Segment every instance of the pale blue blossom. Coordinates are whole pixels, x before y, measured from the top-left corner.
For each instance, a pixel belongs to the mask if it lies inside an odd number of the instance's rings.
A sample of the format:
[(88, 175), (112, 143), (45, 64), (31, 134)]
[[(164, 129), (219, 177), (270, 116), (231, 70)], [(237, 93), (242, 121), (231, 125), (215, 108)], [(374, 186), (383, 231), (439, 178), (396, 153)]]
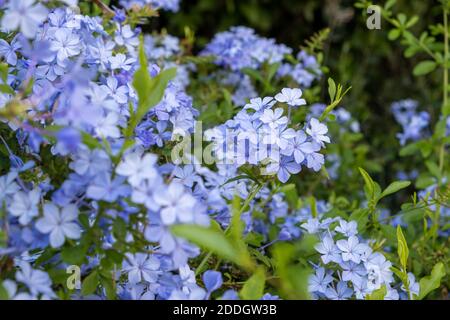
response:
[(155, 283), (161, 273), (160, 266), (160, 262), (155, 256), (147, 254), (141, 253), (132, 254), (128, 253), (125, 259), (123, 268), (123, 272), (128, 273), (128, 279), (131, 284), (136, 284), (145, 281), (149, 283)]
[(125, 156), (123, 161), (117, 166), (116, 171), (119, 174), (126, 177), (132, 186), (138, 186), (142, 181), (146, 179), (151, 180), (156, 178), (158, 174), (154, 166), (156, 164), (157, 158), (155, 155), (148, 153), (143, 156), (135, 152), (129, 154)]
[(56, 248), (62, 246), (64, 243), (66, 238), (71, 239), (79, 239), (82, 231), (77, 223), (78, 215), (78, 209), (75, 204), (70, 204), (61, 209), (52, 203), (46, 203), (43, 208), (44, 216), (36, 221), (36, 228), (41, 232), (45, 234), (49, 234), (50, 243), (52, 247)]
[(39, 294), (41, 294), (49, 298), (56, 296), (51, 288), (52, 283), (50, 277), (46, 272), (32, 268), (28, 262), (22, 261), (18, 265), (19, 269), (16, 273), (16, 280), (26, 285), (30, 292), (32, 296), (36, 297)]
[(279, 102), (285, 103), (289, 105), (294, 107), (304, 105), (306, 104), (306, 100), (301, 98), (302, 94), (302, 90), (297, 88), (293, 89), (289, 88), (283, 88), (282, 91), (275, 96), (275, 99)]
[(322, 123), (320, 123), (317, 119), (313, 118), (312, 118), (309, 123), (310, 126), (306, 128), (306, 133), (311, 136), (312, 139), (316, 142), (323, 146), (324, 142), (329, 143), (330, 143), (330, 139), (326, 134), (328, 133), (328, 129), (326, 125)]
[(27, 225), (34, 218), (39, 215), (38, 205), (40, 201), (41, 197), (41, 193), (40, 189), (36, 188), (28, 192), (18, 191), (13, 197), (13, 199), (9, 209), (10, 214), (18, 218), (20, 224)]
[(1, 22), (2, 29), (6, 31), (14, 31), (20, 28), (20, 32), (27, 38), (33, 38), (37, 32), (40, 24), (44, 22), (48, 15), (48, 11), (41, 3), (35, 3), (35, 0), (15, 0), (13, 1), (8, 1), (4, 15)]

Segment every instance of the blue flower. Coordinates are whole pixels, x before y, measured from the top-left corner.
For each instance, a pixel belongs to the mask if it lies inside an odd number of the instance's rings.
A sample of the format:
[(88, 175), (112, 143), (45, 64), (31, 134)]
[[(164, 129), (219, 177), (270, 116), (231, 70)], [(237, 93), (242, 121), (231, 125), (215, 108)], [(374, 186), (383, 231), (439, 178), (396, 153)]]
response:
[(116, 201), (119, 197), (125, 197), (130, 194), (130, 187), (124, 184), (125, 178), (121, 177), (117, 177), (112, 180), (109, 173), (105, 172), (100, 172), (88, 187), (86, 191), (86, 196), (95, 200), (103, 200), (107, 202), (112, 202)]
[(340, 233), (348, 237), (353, 236), (354, 236), (358, 233), (357, 228), (357, 223), (354, 221), (352, 221), (348, 222), (342, 219), (339, 222), (339, 226), (336, 227), (335, 230)]
[(19, 29), (22, 34), (28, 38), (33, 38), (37, 32), (40, 25), (47, 18), (48, 10), (40, 3), (35, 4), (35, 0), (15, 0), (13, 1), (8, 1), (5, 13), (2, 19), (1, 24), (2, 29), (8, 31), (13, 31)]
[(321, 252), (321, 258), (324, 264), (329, 264), (327, 263), (333, 262), (340, 263), (341, 261), (341, 257), (340, 255), (341, 253), (339, 249), (335, 244), (332, 238), (328, 236), (325, 236), (320, 243), (315, 246), (315, 248), (320, 254)]
[(128, 279), (130, 283), (134, 285), (143, 281), (150, 283), (156, 283), (159, 276), (162, 272), (160, 269), (160, 263), (159, 259), (152, 255), (141, 253), (132, 254), (128, 253), (126, 257), (124, 262), (123, 271), (128, 274)]
[(312, 118), (309, 123), (310, 127), (306, 128), (306, 133), (311, 136), (312, 139), (319, 144), (323, 146), (324, 142), (329, 143), (330, 143), (330, 138), (326, 135), (328, 131), (327, 125), (320, 123), (317, 119), (313, 118)]
[(274, 109), (276, 110), (268, 109), (264, 110), (264, 112), (260, 119), (263, 123), (268, 124), (270, 128), (276, 128), (279, 126), (286, 125), (288, 121), (287, 117), (283, 116), (283, 109), (281, 108)]
[(66, 60), (71, 57), (78, 55), (81, 51), (81, 46), (80, 39), (78, 35), (73, 33), (70, 29), (58, 29), (54, 33), (50, 48), (52, 50), (57, 53), (57, 60), (58, 64), (64, 67), (66, 64)]
[(16, 280), (26, 285), (30, 292), (32, 296), (37, 297), (38, 294), (41, 294), (48, 298), (56, 297), (51, 288), (52, 283), (50, 277), (46, 272), (39, 270), (33, 269), (29, 263), (22, 260), (18, 265), (19, 269), (16, 273)]
[[(320, 150), (320, 145), (313, 142), (307, 141), (307, 137), (303, 130), (298, 130), (294, 139), (289, 140), (289, 144), (280, 152), (284, 155), (289, 156), (293, 156), (297, 164), (301, 164), (305, 159), (306, 155), (312, 154)], [(312, 164), (309, 162), (309, 166)]]
[(65, 238), (72, 239), (76, 239), (80, 238), (81, 230), (77, 223), (78, 215), (78, 209), (75, 204), (70, 204), (61, 209), (52, 203), (46, 203), (44, 206), (44, 216), (36, 221), (36, 228), (42, 233), (49, 234), (50, 243), (52, 247), (56, 248), (61, 246), (65, 243)]
[(0, 39), (0, 56), (4, 57), (6, 61), (9, 65), (16, 66), (17, 62), (17, 51), (21, 48), (21, 44), (18, 40), (17, 36), (11, 41), (11, 45), (3, 39)]
[(36, 188), (26, 193), (22, 191), (17, 192), (14, 196), (11, 204), (9, 208), (10, 214), (14, 216), (19, 218), (19, 223), (23, 225), (27, 225), (31, 220), (39, 214), (38, 207), (41, 197), (41, 193), (39, 189)]
[(141, 155), (137, 153), (132, 153), (125, 156), (123, 161), (117, 166), (116, 171), (118, 174), (127, 177), (129, 182), (133, 186), (138, 186), (142, 181), (146, 179), (151, 180), (156, 178), (158, 174), (154, 166), (157, 160), (156, 156), (148, 153), (141, 157)]
[(349, 298), (353, 295), (353, 290), (348, 287), (346, 282), (342, 281), (341, 281), (337, 284), (336, 288), (330, 287), (326, 290), (325, 294), (328, 299), (335, 300), (345, 300)]
[(184, 187), (180, 184), (176, 182), (172, 182), (167, 188), (158, 189), (155, 193), (154, 200), (161, 208), (161, 213), (160, 213), (162, 222), (166, 225), (170, 225), (177, 222), (182, 223), (195, 223), (195, 208), (196, 200), (188, 193), (186, 193)]
[(333, 279), (332, 275), (323, 268), (321, 267), (320, 266), (312, 276), (310, 276), (308, 284), (308, 290), (311, 292), (316, 292), (325, 293), (327, 289), (329, 284), (333, 281)]
[(361, 260), (361, 257), (367, 249), (367, 245), (359, 243), (358, 237), (354, 236), (350, 236), (347, 240), (341, 239), (343, 240), (338, 240), (336, 243), (337, 247), (341, 250), (342, 254), (342, 260), (345, 261), (352, 261), (357, 264), (359, 264)]
[(280, 181), (284, 183), (288, 181), (291, 175), (292, 174), (296, 174), (300, 172), (301, 170), (301, 166), (292, 159), (294, 158), (288, 157), (283, 157), (282, 156), (281, 161), (275, 161), (268, 165), (266, 168), (267, 173), (277, 173), (277, 176)]
[(296, 107), (298, 106), (305, 105), (306, 103), (305, 99), (301, 98), (302, 94), (302, 90), (297, 88), (293, 89), (289, 88), (283, 88), (281, 92), (276, 95), (275, 98), (278, 102), (286, 103), (290, 106)]
[(205, 287), (207, 291), (207, 299), (211, 294), (211, 293), (215, 291), (221, 287), (223, 282), (222, 275), (219, 271), (208, 270), (203, 274), (202, 279), (205, 285)]

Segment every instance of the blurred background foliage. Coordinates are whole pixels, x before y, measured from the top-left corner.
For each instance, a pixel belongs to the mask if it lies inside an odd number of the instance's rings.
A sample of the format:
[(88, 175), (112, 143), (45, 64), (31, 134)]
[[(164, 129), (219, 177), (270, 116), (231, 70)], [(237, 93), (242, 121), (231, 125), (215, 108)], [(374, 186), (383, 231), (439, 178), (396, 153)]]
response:
[[(402, 45), (388, 40), (388, 33), (391, 28), (386, 21), (382, 20), (381, 30), (369, 30), (366, 26), (366, 14), (354, 6), (355, 1), (349, 0), (184, 0), (177, 14), (162, 12), (160, 18), (151, 20), (151, 28), (156, 29), (166, 28), (168, 33), (183, 38), (186, 25), (195, 33), (196, 46), (195, 50), (199, 50), (218, 32), (226, 30), (231, 26), (242, 25), (252, 27), (261, 35), (274, 38), (280, 43), (284, 43), (296, 49), (319, 30), (329, 27), (331, 31), (324, 48), (324, 65), (330, 69), (329, 74), (338, 82), (353, 87), (342, 104), (361, 124), (361, 130), (365, 141), (369, 147), (365, 167), (375, 174), (375, 178), (384, 185), (392, 181), (398, 169), (413, 169), (417, 165), (410, 158), (405, 165), (404, 159), (398, 157), (399, 145), (395, 135), (400, 129), (390, 111), (390, 106), (393, 101), (409, 98), (419, 100), (423, 110), (428, 110), (434, 119), (439, 115), (441, 74), (436, 73), (435, 77), (417, 78), (412, 75), (413, 66), (424, 57), (419, 55), (412, 59), (404, 59)], [(418, 15), (420, 19), (413, 29), (419, 31), (426, 30), (428, 25), (441, 21), (441, 11), (437, 1), (419, 1), (399, 0), (395, 7), (395, 12), (403, 12), (409, 15)], [(323, 77), (323, 100), (326, 100), (326, 77)], [(374, 1), (374, 4), (384, 5), (384, 1)]]

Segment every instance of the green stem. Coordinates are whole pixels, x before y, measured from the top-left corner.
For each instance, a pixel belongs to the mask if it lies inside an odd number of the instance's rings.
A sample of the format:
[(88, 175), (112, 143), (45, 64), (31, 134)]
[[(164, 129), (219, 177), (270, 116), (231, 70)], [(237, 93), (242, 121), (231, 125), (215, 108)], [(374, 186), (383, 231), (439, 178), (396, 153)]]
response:
[[(449, 46), (448, 39), (449, 41), (448, 26), (448, 14), (447, 9), (444, 4), (443, 14), (444, 26), (444, 61), (443, 68), (444, 66), (443, 75), (443, 101), (441, 113), (442, 116), (445, 116), (445, 111), (447, 107), (448, 103), (448, 91), (449, 79), (448, 66), (447, 66), (449, 58)], [(439, 152), (439, 168), (442, 176), (444, 168), (444, 162), (445, 144), (443, 141)]]
[[(240, 216), (246, 209), (254, 198), (264, 186), (266, 184), (258, 184), (257, 186), (253, 185), (253, 190), (249, 195), (245, 201), (238, 214)], [(195, 273), (196, 277), (203, 269), (207, 262), (210, 258), (212, 256), (212, 252), (208, 252), (202, 260), (199, 265), (196, 269)], [(231, 224), (225, 229), (224, 233), (228, 235), (230, 228)], [(217, 265), (216, 268), (218, 267)]]

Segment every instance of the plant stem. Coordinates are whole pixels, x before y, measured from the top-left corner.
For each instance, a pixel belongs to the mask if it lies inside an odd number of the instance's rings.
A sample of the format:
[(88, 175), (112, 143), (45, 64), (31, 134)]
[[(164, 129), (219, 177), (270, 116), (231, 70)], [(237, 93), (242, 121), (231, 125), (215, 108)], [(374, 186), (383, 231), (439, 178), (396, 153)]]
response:
[(94, 4), (96, 4), (105, 14), (115, 16), (115, 12), (111, 9), (104, 3), (100, 0), (93, 0)]
[[(251, 192), (244, 203), (244, 204), (240, 209), (239, 213), (237, 214), (241, 215), (245, 210), (250, 203), (259, 192), (264, 186), (266, 184), (259, 184), (256, 186), (254, 185)], [(208, 252), (202, 260), (199, 265), (196, 269), (195, 273), (196, 277), (203, 269), (203, 268), (212, 255), (212, 252)], [(231, 223), (225, 230), (224, 233), (225, 235), (229, 233)], [(216, 266), (216, 270), (218, 268), (217, 264)]]
[[(441, 116), (444, 117), (446, 112), (445, 113), (448, 103), (448, 91), (449, 79), (448, 66), (447, 66), (449, 58), (449, 46), (448, 42), (449, 38), (448, 29), (448, 13), (447, 9), (444, 4), (443, 12), (444, 28), (444, 59), (443, 68), (444, 66), (443, 75), (443, 100), (441, 112)], [(439, 168), (442, 175), (444, 168), (444, 162), (445, 144), (443, 141), (439, 152)]]

